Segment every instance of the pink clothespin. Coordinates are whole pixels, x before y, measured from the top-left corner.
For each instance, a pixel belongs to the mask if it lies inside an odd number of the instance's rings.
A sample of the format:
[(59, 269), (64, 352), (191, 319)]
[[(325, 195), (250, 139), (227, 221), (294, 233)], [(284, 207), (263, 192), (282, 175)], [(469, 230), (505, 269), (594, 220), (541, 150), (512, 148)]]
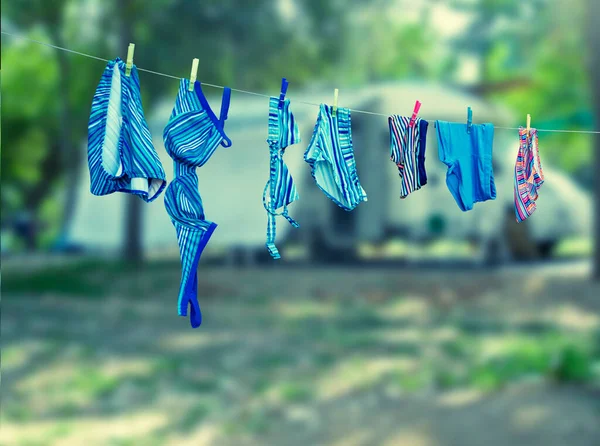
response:
[(421, 106), (421, 102), (417, 100), (415, 104), (414, 110), (409, 123), (409, 127), (413, 127)]

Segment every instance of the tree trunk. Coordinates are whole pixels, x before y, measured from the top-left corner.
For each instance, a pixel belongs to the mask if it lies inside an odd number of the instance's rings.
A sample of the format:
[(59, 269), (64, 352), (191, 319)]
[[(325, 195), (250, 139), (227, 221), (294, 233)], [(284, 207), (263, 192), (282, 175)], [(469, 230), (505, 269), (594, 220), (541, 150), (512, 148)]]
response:
[[(123, 257), (126, 261), (137, 264), (143, 262), (142, 229), (142, 208), (143, 202), (138, 196), (131, 194), (125, 194), (125, 217), (123, 238)], [(134, 26), (135, 16), (133, 9), (133, 4), (134, 0), (121, 0), (118, 10), (121, 11), (120, 32), (120, 42), (118, 51), (125, 56), (128, 46), (133, 40), (132, 30)]]
[[(80, 162), (81, 158), (79, 150), (75, 150), (70, 129), (72, 113), (69, 98), (69, 89), (70, 67), (67, 53), (63, 51), (58, 51), (57, 54), (59, 69), (59, 90), (58, 99), (60, 124), (59, 125), (60, 147), (60, 166), (64, 173), (66, 178), (66, 186), (63, 204), (61, 225), (58, 240), (59, 247), (66, 243), (75, 209), (80, 175)], [(58, 29), (63, 28), (58, 26), (51, 31), (53, 41), (59, 46), (64, 47), (66, 46)]]
[[(596, 0), (588, 0), (589, 10), (589, 18), (588, 37), (590, 60), (589, 66), (593, 104), (595, 115), (596, 129), (600, 129), (600, 1)], [(600, 175), (596, 174), (594, 177), (594, 234), (593, 276), (596, 281), (600, 281)], [(595, 135), (594, 142), (593, 166), (593, 171), (597, 173), (600, 172), (600, 135)]]

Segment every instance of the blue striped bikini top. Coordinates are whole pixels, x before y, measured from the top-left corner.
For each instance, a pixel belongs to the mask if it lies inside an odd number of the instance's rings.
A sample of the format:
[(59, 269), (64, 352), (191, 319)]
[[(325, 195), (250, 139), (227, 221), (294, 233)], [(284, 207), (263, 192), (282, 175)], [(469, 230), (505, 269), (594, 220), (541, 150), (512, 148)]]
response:
[(174, 159), (174, 178), (167, 188), (165, 195), (165, 207), (176, 230), (182, 266), (182, 273), (178, 301), (178, 315), (187, 316), (190, 307), (190, 324), (195, 328), (201, 324), (202, 318), (197, 296), (197, 270), (201, 254), (216, 228), (217, 224), (206, 219), (201, 197), (198, 188), (198, 177), (195, 169), (205, 164), (220, 145), (230, 147), (232, 143), (224, 132), (224, 125), (229, 107), (231, 91), (228, 87), (224, 89), (220, 117), (216, 117), (203, 94), (200, 82), (195, 82), (193, 90), (189, 91), (190, 81), (182, 78), (172, 114), (163, 134), (166, 152)]
[(231, 91), (229, 87), (224, 88), (220, 115), (218, 119), (213, 112), (202, 90), (200, 82), (195, 81), (193, 91), (189, 91), (189, 79), (181, 79), (176, 103), (168, 123), (164, 130), (165, 148), (175, 163), (193, 168), (200, 167), (205, 164), (219, 146), (230, 147), (232, 143), (224, 131), (224, 124), (227, 117), (230, 101)]
[(298, 228), (299, 224), (289, 216), (287, 206), (300, 198), (299, 197), (294, 181), (283, 159), (286, 148), (301, 141), (298, 126), (290, 107), (290, 99), (285, 99), (288, 83), (285, 77), (282, 81), (281, 93), (279, 97), (270, 97), (269, 106), (268, 135), (267, 141), (270, 152), (270, 175), (263, 192), (263, 205), (268, 213), (266, 246), (270, 255), (274, 259), (282, 258), (275, 244), (276, 232), (276, 216), (281, 215), (294, 227)]

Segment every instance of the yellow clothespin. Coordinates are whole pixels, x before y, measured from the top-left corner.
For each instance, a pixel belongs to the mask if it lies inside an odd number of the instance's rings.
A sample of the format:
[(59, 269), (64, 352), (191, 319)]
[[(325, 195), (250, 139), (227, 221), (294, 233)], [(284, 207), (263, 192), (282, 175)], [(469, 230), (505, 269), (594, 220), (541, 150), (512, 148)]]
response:
[(130, 42), (128, 49), (127, 59), (126, 64), (126, 76), (128, 77), (130, 76), (133, 65), (133, 60), (135, 48), (135, 44), (131, 43)]
[(194, 90), (194, 86), (197, 78), (197, 74), (199, 62), (199, 58), (194, 58), (193, 60), (190, 78), (189, 89), (188, 87), (189, 92)]
[(332, 112), (333, 116), (336, 116), (338, 105), (338, 99), (339, 89), (336, 88), (334, 91), (334, 95), (333, 108)]
[(531, 126), (531, 115), (529, 114), (527, 114), (527, 134), (529, 134)]

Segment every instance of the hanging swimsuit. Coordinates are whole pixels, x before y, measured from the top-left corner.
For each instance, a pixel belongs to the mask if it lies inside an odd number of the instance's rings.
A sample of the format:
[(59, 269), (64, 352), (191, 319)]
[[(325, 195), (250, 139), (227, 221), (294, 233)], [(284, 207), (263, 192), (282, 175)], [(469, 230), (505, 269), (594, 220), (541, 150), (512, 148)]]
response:
[(134, 64), (129, 77), (125, 75), (126, 64), (118, 58), (113, 61), (109, 61), (103, 73), (93, 99), (88, 126), (88, 161), (91, 183), (91, 193), (98, 196), (110, 194), (114, 192), (124, 192), (137, 195), (147, 202), (154, 201), (166, 186), (165, 173), (158, 156), (152, 144), (152, 138), (143, 113), (137, 69)]
[(468, 211), (472, 209), (475, 203), (496, 199), (496, 190), (493, 172), (492, 157), (494, 130), (493, 124), (472, 124), (469, 132), (467, 124), (436, 121), (439, 157), (442, 162), (448, 166), (446, 178), (447, 186), (459, 207), (463, 211)]
[(367, 196), (359, 181), (353, 151), (351, 129), (351, 118), (350, 109), (337, 107), (336, 117), (332, 115), (332, 106), (321, 104), (317, 121), (312, 138), (305, 153), (304, 159), (311, 167), (311, 173), (319, 188), (335, 203), (346, 211), (352, 211), (361, 201), (367, 201)]
[(516, 218), (517, 222), (522, 222), (532, 215), (537, 206), (538, 192), (544, 182), (544, 177), (539, 154), (538, 141), (538, 134), (536, 129), (530, 129), (529, 136), (525, 128), (519, 127), (519, 137), (520, 143), (515, 168), (515, 182), (514, 195)]
[(391, 154), (390, 159), (397, 165), (401, 182), (400, 198), (406, 198), (410, 193), (419, 189), (427, 183), (427, 178), (425, 168), (425, 159), (426, 137), (428, 126), (428, 122), (420, 118), (416, 119), (412, 127), (408, 126), (411, 118), (401, 117), (397, 115), (393, 115), (388, 118), (390, 130), (390, 150)]
[(224, 134), (224, 126), (229, 106), (231, 90), (226, 87), (223, 93), (220, 119), (214, 115), (202, 91), (200, 82), (195, 82), (193, 91), (189, 91), (189, 80), (182, 78), (173, 111), (169, 121), (164, 130), (165, 149), (174, 161), (175, 178), (169, 185), (165, 194), (165, 207), (176, 229), (182, 265), (182, 275), (178, 300), (178, 315), (187, 316), (188, 304), (190, 307), (190, 324), (195, 328), (201, 324), (202, 318), (197, 296), (197, 268), (201, 254), (217, 225), (205, 219), (201, 196), (198, 190), (198, 179), (195, 168), (204, 165), (219, 146), (231, 147), (231, 140)]
[[(284, 77), (282, 84), (281, 94), (279, 98), (271, 97), (269, 105), (268, 141), (270, 153), (270, 176), (263, 193), (263, 204), (268, 214), (266, 246), (273, 259), (280, 259), (280, 254), (274, 243), (276, 234), (276, 216), (281, 214), (293, 227), (298, 228), (299, 224), (288, 215), (287, 206), (299, 198), (295, 185), (287, 167), (283, 160), (284, 151), (289, 146), (300, 142), (298, 126), (291, 111), (289, 99), (284, 99), (288, 84)], [(280, 214), (276, 212), (279, 208), (283, 208)], [(267, 203), (267, 194), (269, 190), (269, 200)]]

